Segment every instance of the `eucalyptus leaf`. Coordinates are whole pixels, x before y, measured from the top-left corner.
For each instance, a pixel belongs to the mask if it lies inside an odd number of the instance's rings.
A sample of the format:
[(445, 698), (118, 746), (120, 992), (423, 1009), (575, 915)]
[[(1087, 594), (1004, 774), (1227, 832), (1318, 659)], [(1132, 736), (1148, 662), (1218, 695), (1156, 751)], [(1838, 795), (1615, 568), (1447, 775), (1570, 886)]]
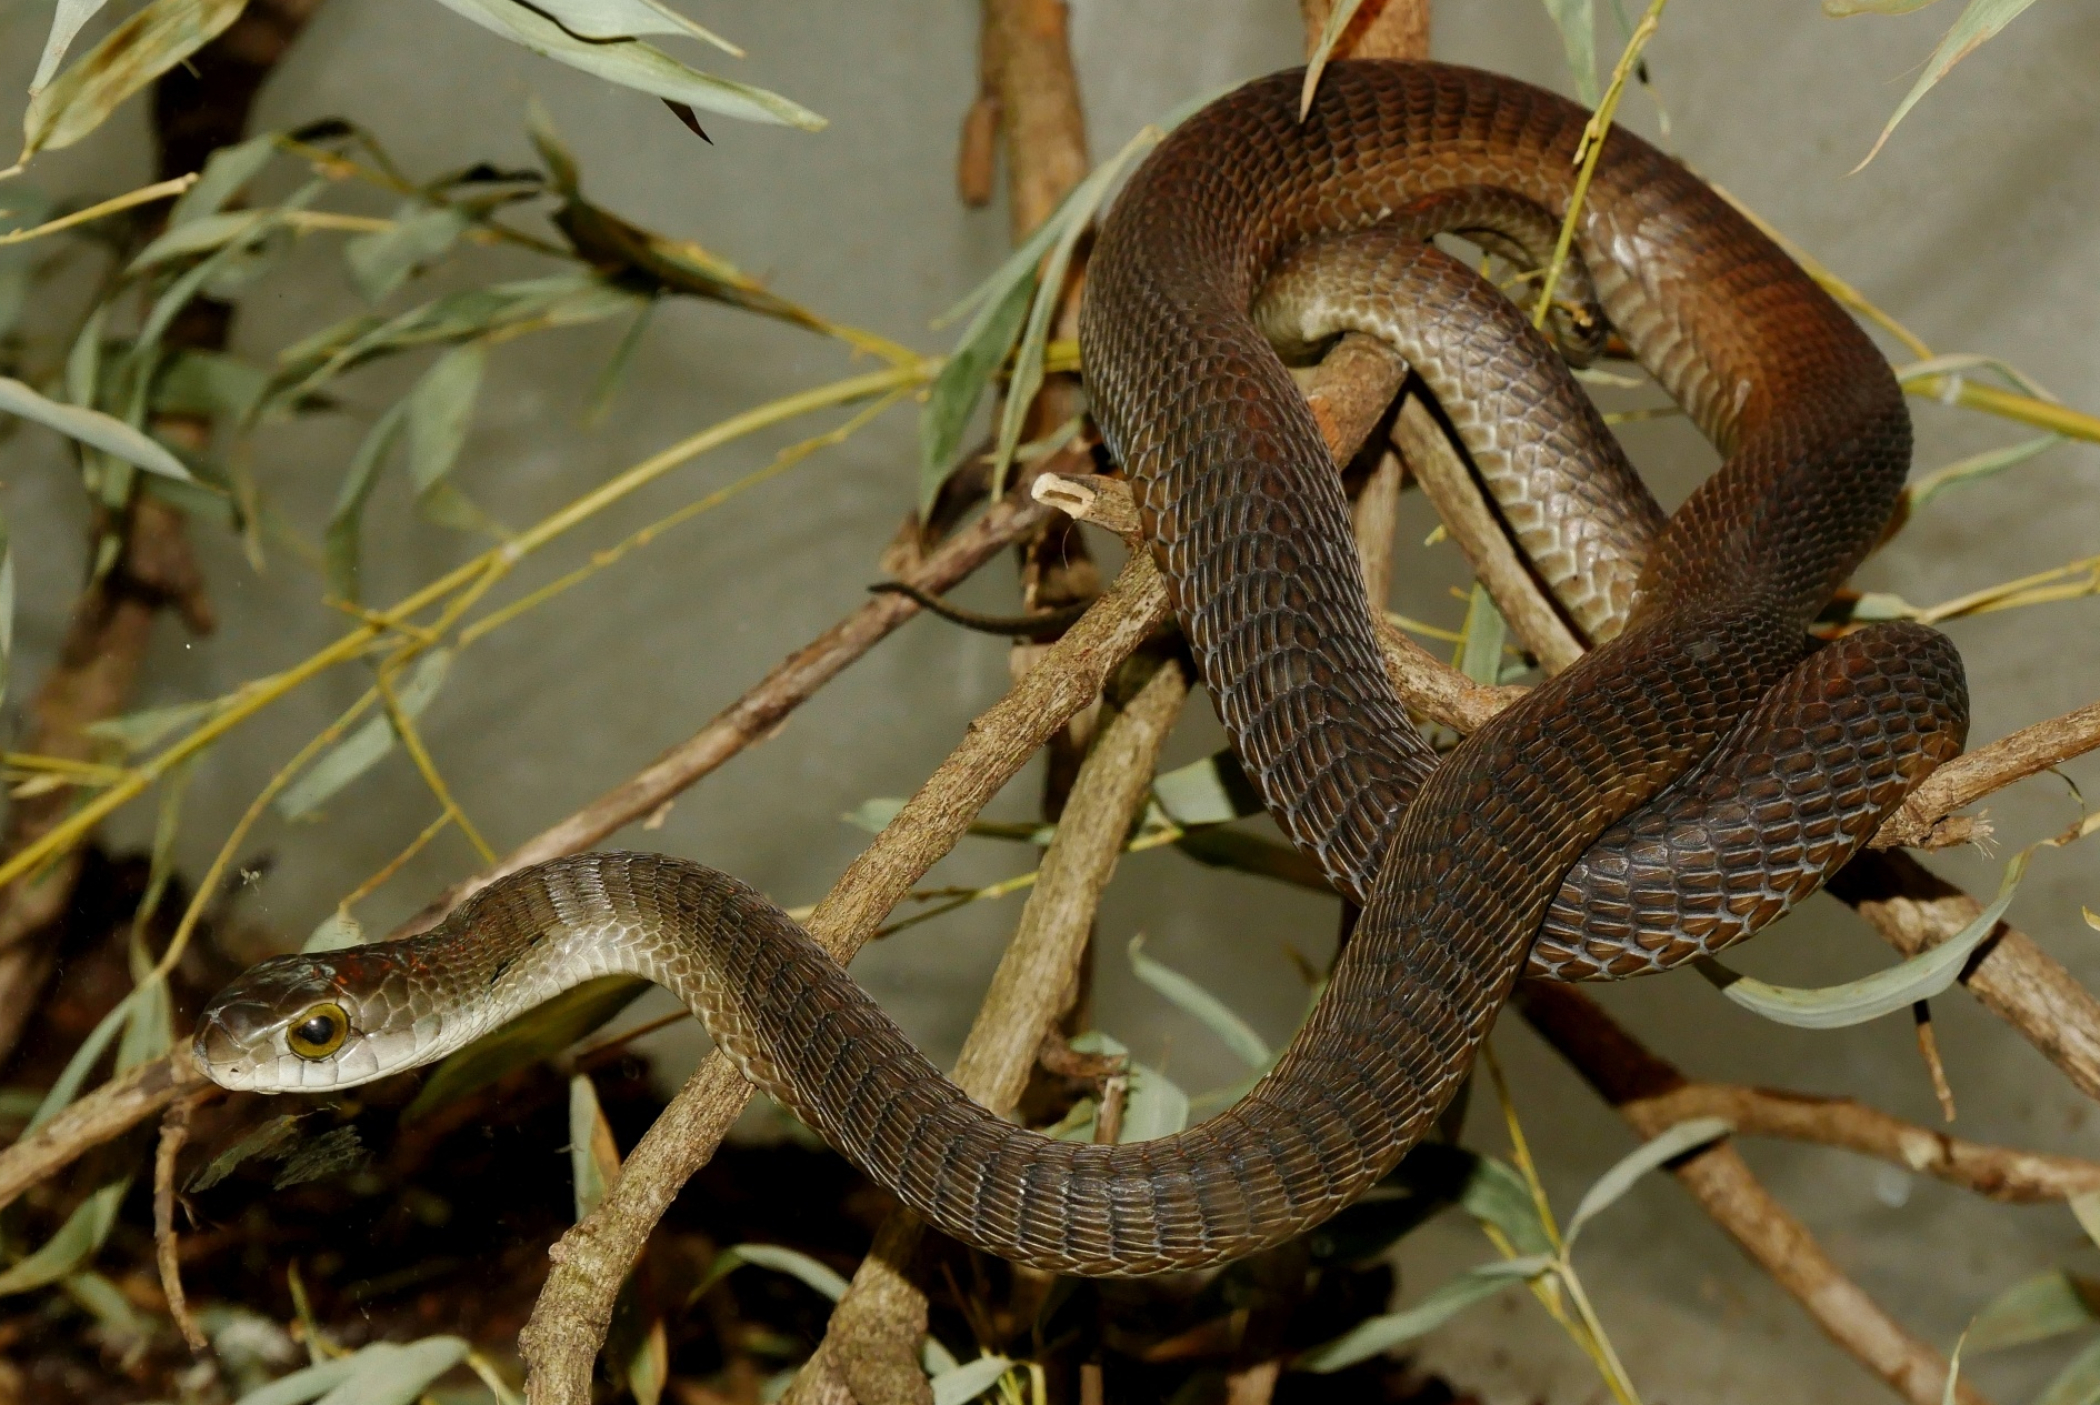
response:
[(1837, 1029), (1872, 1020), (1942, 993), (1954, 983), (1971, 954), (1989, 936), (2008, 907), (2034, 851), (2032, 845), (2009, 861), (1994, 901), (1957, 935), (1895, 966), (1844, 984), (1814, 989), (1779, 986), (1739, 975), (1711, 958), (1700, 958), (1697, 968), (1732, 1001), (1775, 1022), (1808, 1029)]
[(442, 4), (479, 25), (537, 53), (625, 87), (737, 119), (794, 126), (811, 131), (822, 130), (826, 120), (793, 101), (775, 93), (693, 69), (651, 45), (632, 38), (582, 38), (542, 12), (549, 7), (521, 4), (514, 0), (438, 0)]
[(1880, 150), (1896, 127), (1924, 95), (1957, 64), (2000, 31), (2031, 4), (2034, 0), (1970, 0), (1926, 63), (1924, 70), (1887, 122), (1860, 166), (1864, 167)]
[(269, 221), (272, 211), (268, 209), (249, 209), (205, 215), (182, 225), (171, 225), (136, 255), (125, 269), (126, 276), (134, 276), (176, 260), (215, 251), (241, 237), (252, 233)]
[(0, 376), (0, 413), (9, 413), (53, 429), (91, 447), (151, 472), (186, 481), (192, 477), (188, 469), (168, 450), (141, 431), (108, 414), (76, 404), (69, 405), (50, 400), (20, 381)]
[(1492, 685), (1499, 682), (1508, 631), (1506, 620), (1484, 588), (1477, 583), (1472, 587), (1465, 620), (1459, 667), (1461, 672), (1476, 682)]
[(275, 153), (277, 140), (276, 133), (264, 133), (237, 144), (218, 148), (209, 156), (197, 182), (177, 199), (169, 211), (168, 226), (172, 229), (218, 213), (264, 168)]
[(1002, 296), (982, 305), (935, 378), (920, 418), (919, 514), (926, 519), (961, 447), (963, 436), (987, 386), (1013, 346), (1022, 329), (1034, 290), (1032, 281), (1026, 278), (1015, 280)]
[(1601, 91), (1598, 78), (1593, 0), (1544, 0), (1545, 7), (1560, 33), (1568, 66), (1580, 103), (1594, 109), (1600, 101)]
[(36, 151), (69, 147), (100, 125), (119, 104), (228, 28), (244, 9), (247, 0), (154, 0), (114, 29), (102, 41), (33, 96), (24, 115), (25, 140), (21, 160), (26, 162)]
[(2087, 1328), (2100, 1321), (2094, 1305), (2100, 1294), (2100, 1283), (2054, 1268), (2018, 1282), (1997, 1295), (1977, 1314), (1965, 1336), (1970, 1350), (1987, 1351), (2019, 1346)]
[(2052, 433), (1965, 458), (1929, 474), (1906, 487), (1904, 495), (1909, 511), (1918, 511), (1942, 494), (1956, 488), (1968, 486), (2026, 461), (2065, 441), (2064, 436)]
[(244, 1162), (253, 1159), (279, 1159), (288, 1149), (305, 1114), (287, 1113), (273, 1117), (252, 1130), (191, 1175), (182, 1187), (185, 1193), (199, 1193), (220, 1183)]
[(681, 34), (700, 39), (736, 57), (744, 57), (743, 50), (658, 0), (538, 0), (538, 7), (558, 19), (562, 26), (578, 36), (598, 40), (653, 34)]
[(1155, 776), (1151, 793), (1173, 822), (1184, 827), (1219, 824), (1265, 812), (1259, 793), (1232, 750), (1222, 749), (1201, 760)]
[(1012, 1360), (1002, 1355), (987, 1355), (933, 1376), (929, 1382), (934, 1405), (965, 1405), (988, 1390), (1014, 1367)]
[(47, 1286), (71, 1274), (100, 1248), (115, 1224), (116, 1215), (130, 1184), (129, 1175), (96, 1189), (76, 1207), (52, 1238), (32, 1253), (0, 1273), (0, 1297)]
[(651, 987), (649, 982), (631, 976), (609, 976), (590, 981), (557, 995), (440, 1061), (401, 1116), (402, 1124), (413, 1122), (518, 1070), (551, 1058), (606, 1023)]
[[(305, 772), (282, 792), (275, 804), (285, 819), (299, 819), (309, 814), (388, 755), (394, 749), (397, 739), (390, 716), (382, 715), (369, 720), (314, 761)], [(394, 696), (402, 713), (412, 720), (420, 714), (440, 689), (454, 656), (453, 649), (432, 649), (419, 660), (405, 683), (399, 685)]]
[(1192, 979), (1142, 953), (1143, 936), (1137, 936), (1128, 945), (1128, 956), (1138, 978), (1181, 1010), (1203, 1023), (1216, 1037), (1253, 1070), (1262, 1071), (1269, 1067), (1274, 1055), (1267, 1043), (1231, 1008)]
[(1445, 1283), (1411, 1309), (1366, 1320), (1341, 1337), (1304, 1353), (1292, 1363), (1298, 1369), (1319, 1373), (1339, 1371), (1421, 1337), (1450, 1321), (1463, 1311), (1510, 1286), (1550, 1270), (1551, 1258), (1533, 1256), (1479, 1266)]
[(126, 714), (89, 724), (84, 730), (92, 737), (117, 744), (129, 755), (135, 755), (151, 749), (174, 733), (208, 717), (221, 707), (221, 699), (175, 704)]
[(359, 1357), (374, 1348), (368, 1347), (352, 1356), (329, 1360), (291, 1373), (240, 1397), (235, 1405), (306, 1405), (350, 1378), (357, 1369)]
[(1590, 1187), (1570, 1218), (1563, 1235), (1564, 1246), (1572, 1246), (1583, 1225), (1623, 1196), (1643, 1176), (1672, 1159), (1730, 1134), (1734, 1127), (1725, 1118), (1701, 1117), (1673, 1125), (1620, 1160)]
[(370, 302), (381, 302), (414, 275), (447, 256), (472, 222), (464, 211), (452, 205), (430, 206), (412, 202), (396, 211), (392, 229), (354, 237), (344, 245), (344, 257), (358, 291)]
[(1311, 48), (1300, 95), (1299, 115), (1301, 122), (1310, 109), (1320, 77), (1361, 4), (1361, 0), (1330, 0), (1330, 6), (1321, 30)]
[(611, 1130), (605, 1119), (590, 1076), (578, 1073), (569, 1080), (569, 1145), (576, 1220), (580, 1222), (597, 1209), (619, 1174), (620, 1162)]

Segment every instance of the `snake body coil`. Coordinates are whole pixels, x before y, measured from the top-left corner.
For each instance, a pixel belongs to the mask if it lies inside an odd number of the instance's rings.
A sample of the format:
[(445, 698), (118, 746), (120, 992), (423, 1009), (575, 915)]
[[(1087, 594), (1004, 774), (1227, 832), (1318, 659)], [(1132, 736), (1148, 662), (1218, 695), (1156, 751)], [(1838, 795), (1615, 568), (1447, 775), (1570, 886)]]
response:
[[(1842, 863), (1926, 769), (1959, 748), (1966, 722), (1960, 665), (1942, 638), (1911, 626), (1879, 626), (1816, 652), (1804, 628), (1884, 530), (1908, 466), (1910, 429), (1898, 386), (1869, 340), (1783, 253), (1682, 168), (1624, 132), (1610, 135), (1576, 229), (1580, 263), (1609, 322), (1724, 453), (1725, 465), (1663, 524), (1651, 505), (1630, 511), (1631, 546), (1574, 539), (1566, 554), (1616, 559), (1621, 577), (1572, 613), (1599, 646), (1435, 763), (1386, 681), (1337, 476), (1308, 409), (1249, 313), (1270, 274), (1296, 255), (1340, 269), (1404, 265), (1424, 319), (1472, 317), (1473, 277), (1423, 263), (1426, 234), (1480, 220), (1500, 240), (1528, 209), (1556, 223), (1570, 200), (1583, 110), (1514, 80), (1434, 64), (1336, 63), (1301, 123), (1296, 73), (1254, 82), (1190, 119), (1137, 172), (1100, 233), (1080, 328), (1086, 377), (1105, 437), (1135, 484), (1141, 515), (1220, 717), (1278, 820), (1365, 909), (1322, 1000), (1271, 1073), (1235, 1107), (1175, 1136), (1115, 1147), (1054, 1142), (971, 1104), (796, 924), (752, 890), (698, 865), (644, 855), (592, 854), (535, 867), (491, 887), (425, 938), (260, 965), (216, 1001), (196, 1037), (200, 1061), (229, 1087), (319, 1088), (361, 1081), (457, 1047), (563, 987), (615, 971), (644, 974), (680, 994), (743, 1068), (874, 1178), (947, 1233), (1012, 1260), (1080, 1274), (1142, 1273), (1214, 1263), (1272, 1244), (1336, 1212), (1392, 1166), (1448, 1101), (1519, 973), (1578, 977), (1659, 968), (1755, 931)], [(1505, 496), (1488, 461), (1520, 467), (1564, 441), (1568, 395), (1535, 381), (1543, 344), (1532, 337), (1512, 379), (1460, 329), (1403, 348), (1433, 387), (1463, 397), (1475, 383), (1516, 398), (1490, 416), (1451, 415), (1514, 527), (1580, 511)]]

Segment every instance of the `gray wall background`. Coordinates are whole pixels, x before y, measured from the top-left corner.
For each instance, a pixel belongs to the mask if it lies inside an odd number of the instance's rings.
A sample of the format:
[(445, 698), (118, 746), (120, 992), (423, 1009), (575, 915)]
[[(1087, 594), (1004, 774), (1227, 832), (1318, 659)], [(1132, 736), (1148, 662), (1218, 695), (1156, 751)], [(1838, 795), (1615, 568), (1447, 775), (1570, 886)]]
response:
[[(753, 54), (735, 72), (798, 97), (833, 121), (820, 136), (716, 121), (703, 147), (654, 104), (511, 48), (434, 5), (331, 0), (264, 96), (258, 121), (276, 127), (340, 113), (372, 127), (409, 172), (529, 160), (522, 110), (537, 93), (577, 152), (591, 197), (641, 224), (700, 241), (821, 311), (934, 350), (947, 344), (926, 322), (994, 265), (1006, 245), (1004, 211), (964, 212), (951, 193), (955, 129), (974, 87), (976, 6), (957, 0), (695, 8)], [(2004, 355), (2075, 405), (2100, 406), (2100, 186), (2089, 175), (2100, 146), (2100, 11), (2063, 0), (2036, 6), (1931, 93), (1867, 171), (1846, 177), (1955, 11), (1831, 22), (1808, 0), (1755, 5), (1679, 0), (1649, 54), (1673, 123), (1668, 144), (1941, 348)], [(906, 410), (661, 541), (465, 654), (425, 720), (427, 738), (465, 807), (502, 850), (571, 810), (675, 742), (856, 602), (912, 493), (915, 430)], [(836, 818), (869, 797), (907, 795), (1005, 685), (1005, 646), (921, 620), (829, 687), (782, 732), (681, 799), (660, 829), (614, 842), (700, 857), (795, 905), (820, 896), (865, 838)], [(578, 428), (586, 387), (619, 338), (616, 323), (533, 338), (498, 350), (461, 473), (465, 487), (512, 526), (526, 524), (653, 451), (738, 409), (852, 370), (837, 346), (713, 306), (674, 305), (658, 315), (607, 422)], [(1620, 1350), (1650, 1400), (1873, 1400), (1879, 1391), (1669, 1183), (1641, 1186), (1588, 1235), (1580, 1262)], [(2062, 1208), (2004, 1208), (1834, 1151), (1751, 1143), (1750, 1161), (1867, 1290), (1944, 1349), (1991, 1293), (2050, 1264), (2097, 1265)], [(1103, 911), (1099, 1022), (1196, 1091), (1234, 1080), (1231, 1058), (1130, 978), (1121, 948), (1134, 932), (1281, 1041), (1303, 1006), (1285, 947), (1326, 957), (1333, 904), (1195, 867), (1169, 852), (1129, 860)], [(1297, 60), (1300, 25), (1290, 0), (1076, 0), (1073, 33), (1096, 157), (1182, 99)], [(1906, 1020), (1815, 1034), (1760, 1023), (1687, 972), (1596, 992), (1640, 1036), (1695, 1075), (1860, 1096), (1923, 1123), (1938, 1117)], [(1864, 571), (1863, 584), (1927, 603), (2093, 552), (2100, 532), (2100, 452), (2060, 449), (1991, 487), (1942, 501)], [(197, 532), (222, 629), (195, 642), (166, 626), (150, 662), (144, 705), (208, 697), (303, 656), (340, 632), (311, 571), (280, 545), (257, 574), (228, 540)], [(279, 860), (246, 909), (294, 942), (436, 812), (398, 754), (307, 826), (265, 825), (248, 848)], [(2036, 1052), (1964, 996), (1942, 999), (1938, 1031), (1968, 1137), (2100, 1156), (2088, 1105)], [(0, 448), (22, 599), (13, 712), (48, 662), (83, 568), (80, 496), (56, 440), (27, 431)], [(2100, 696), (2091, 601), (1955, 624), (1974, 681), (1978, 742)], [(936, 1058), (953, 1057), (1017, 909), (1012, 901), (966, 911), (869, 951), (855, 972)], [(1496, 1402), (1602, 1400), (1597, 1378), (1533, 1303), (1515, 1292), (1435, 1335), (1426, 1361)], [(249, 796), (369, 681), (340, 671), (287, 700), (219, 747), (192, 785), (182, 842), (188, 872), (201, 872)], [(1561, 1209), (1632, 1143), (1617, 1121), (1513, 1019), (1496, 1039)], [(253, 466), (277, 510), (316, 538), (354, 444), (421, 360), (346, 380), (344, 413), (264, 433)], [(318, 236), (244, 299), (237, 348), (256, 360), (358, 307), (333, 236)], [(1567, 90), (1558, 40), (1536, 0), (1439, 4), (1436, 52)], [(541, 555), (506, 592), (551, 578), (643, 523), (764, 462), (815, 421), (698, 460)], [(1741, 956), (1751, 974), (1818, 985), (1882, 966), (1889, 953), (1839, 905), (1821, 898)], [(2011, 916), (2088, 982), (2100, 982), (2100, 956), (2077, 908), (2100, 903), (2090, 849), (2042, 855)], [(414, 519), (398, 476), (381, 488), (370, 516), (368, 598), (394, 599), (463, 557), (467, 543)], [(80, 148), (41, 159), (32, 178), (57, 195), (111, 193), (144, 180), (143, 118), (136, 104)], [(1411, 503), (1396, 606), (1455, 624), (1456, 553), (1415, 549), (1429, 522)], [(1410, 1239), (1400, 1255), (1410, 1298), (1491, 1252), (1470, 1224), (1451, 1216)], [(377, 932), (476, 863), (463, 841), (447, 835), (361, 912)], [(1632, 449), (1672, 502), (1712, 461), (1688, 429), (1667, 422), (1628, 427)], [(1917, 403), (1921, 471), (2021, 436), (2021, 429)], [(2062, 784), (2044, 777), (1993, 803), (2006, 848), (2057, 830), (2077, 813)], [(0, 16), (0, 89), (25, 87), (50, 7), (18, 3)], [(2029, 1394), (2066, 1354), (2054, 1345), (1974, 1361), (1974, 1377), (2001, 1400)], [(973, 841), (929, 881), (987, 883), (1024, 866), (1015, 850)], [(1998, 861), (1954, 852), (1931, 862), (1976, 891), (1994, 887)], [(534, 273), (529, 258), (484, 252), (465, 261), (474, 282)], [(1199, 701), (1175, 742), (1176, 760), (1216, 745), (1216, 727)], [(995, 609), (1014, 598), (1005, 566), (985, 570), (960, 598)], [(696, 1056), (700, 1037), (674, 1031), (658, 1044), (667, 1066)], [(329, 206), (387, 214), (386, 197), (345, 189)], [(1475, 1108), (1475, 1144), (1505, 1145), (1492, 1108)], [(1032, 813), (1032, 772), (992, 812)], [(1624, 118), (1653, 139), (1655, 108), (1636, 92)], [(144, 842), (150, 808), (111, 827), (120, 840)], [(62, 334), (55, 301), (31, 331)], [(2070, 768), (2090, 792), (2100, 767)]]

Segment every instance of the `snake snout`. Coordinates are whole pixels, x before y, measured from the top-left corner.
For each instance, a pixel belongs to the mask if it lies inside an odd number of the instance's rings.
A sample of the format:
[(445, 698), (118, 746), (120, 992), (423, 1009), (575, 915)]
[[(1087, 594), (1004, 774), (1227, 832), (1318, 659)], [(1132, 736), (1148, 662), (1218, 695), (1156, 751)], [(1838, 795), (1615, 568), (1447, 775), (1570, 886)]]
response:
[(201, 1070), (219, 1085), (236, 1090), (255, 1088), (266, 1062), (275, 1062), (267, 1051), (267, 1030), (281, 1019), (271, 1007), (245, 1000), (215, 1003), (200, 1020), (193, 1038), (193, 1054)]

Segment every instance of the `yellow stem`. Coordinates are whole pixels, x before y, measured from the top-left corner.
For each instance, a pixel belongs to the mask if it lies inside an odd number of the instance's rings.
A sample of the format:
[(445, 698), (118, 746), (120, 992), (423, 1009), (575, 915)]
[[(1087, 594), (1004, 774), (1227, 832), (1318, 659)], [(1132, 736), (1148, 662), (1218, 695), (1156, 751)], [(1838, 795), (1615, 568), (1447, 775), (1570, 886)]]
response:
[(29, 229), (13, 231), (0, 236), (0, 247), (21, 243), (65, 230), (146, 203), (184, 193), (200, 179), (198, 172), (143, 187)]

